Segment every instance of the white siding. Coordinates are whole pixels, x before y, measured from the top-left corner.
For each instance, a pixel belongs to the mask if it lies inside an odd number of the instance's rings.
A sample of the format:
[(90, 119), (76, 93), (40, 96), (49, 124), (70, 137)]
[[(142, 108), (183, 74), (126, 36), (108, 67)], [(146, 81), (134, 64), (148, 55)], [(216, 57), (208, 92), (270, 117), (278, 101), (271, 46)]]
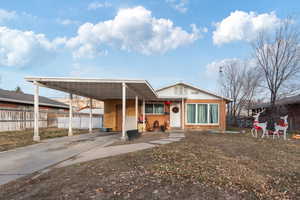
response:
[(170, 87), (157, 92), (160, 98), (161, 97), (175, 97), (179, 98), (184, 97), (190, 99), (219, 99), (219, 98), (213, 95), (191, 88), (187, 86), (179, 85), (175, 85), (177, 86)]

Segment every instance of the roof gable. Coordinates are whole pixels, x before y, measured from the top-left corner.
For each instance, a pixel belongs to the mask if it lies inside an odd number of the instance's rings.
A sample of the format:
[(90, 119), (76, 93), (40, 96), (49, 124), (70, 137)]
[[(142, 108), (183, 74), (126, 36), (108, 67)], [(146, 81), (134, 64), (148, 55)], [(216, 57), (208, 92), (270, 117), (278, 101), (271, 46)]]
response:
[(179, 82), (159, 89), (157, 90), (156, 91), (160, 97), (164, 97), (171, 96), (176, 97), (180, 96), (181, 97), (191, 98), (198, 99), (196, 98), (203, 99), (224, 99), (228, 101), (231, 101), (231, 99), (220, 96), (214, 93), (200, 88), (187, 83)]

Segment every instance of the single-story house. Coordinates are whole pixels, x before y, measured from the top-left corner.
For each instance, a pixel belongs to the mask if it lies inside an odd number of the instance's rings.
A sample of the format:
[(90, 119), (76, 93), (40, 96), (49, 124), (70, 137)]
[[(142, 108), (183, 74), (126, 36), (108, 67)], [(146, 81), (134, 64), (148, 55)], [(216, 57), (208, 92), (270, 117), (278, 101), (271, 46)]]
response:
[[(156, 126), (166, 126), (170, 129), (191, 129), (204, 130), (211, 129), (226, 130), (226, 104), (231, 100), (191, 85), (186, 83), (177, 83), (159, 89), (153, 92), (157, 94), (156, 98), (147, 99), (145, 102), (145, 112), (146, 126), (149, 131)], [(104, 127), (110, 128), (115, 131), (121, 131), (122, 127), (121, 117), (122, 111), (122, 104), (121, 100), (113, 99), (104, 100)], [(135, 126), (135, 100), (127, 100), (126, 129), (133, 129)], [(138, 109), (138, 115), (141, 116), (143, 107), (142, 102), (139, 102)]]
[[(275, 104), (279, 111), (282, 115), (288, 115), (289, 130), (300, 130), (300, 94), (292, 96), (283, 98), (277, 101), (276, 104)], [(264, 109), (269, 110), (267, 109), (271, 106), (270, 103), (264, 103), (260, 104), (257, 104), (250, 107), (252, 114), (253, 116), (253, 114), (263, 110)]]
[[(2, 108), (25, 109), (33, 109), (34, 103), (34, 95), (21, 92), (12, 91), (8, 90), (0, 89), (0, 109)], [(39, 97), (39, 108), (41, 109), (50, 110), (54, 110), (65, 111), (69, 109), (69, 105), (51, 99), (46, 97), (40, 96)]]
[[(156, 90), (145, 80), (111, 79), (61, 78), (33, 77), (26, 78), (26, 80), (35, 84), (35, 95), (38, 96), (39, 87), (45, 87), (69, 93), (71, 100), (73, 94), (93, 99), (99, 100), (104, 102), (104, 107), (103, 126), (114, 131), (122, 131), (122, 138), (125, 139), (127, 130), (138, 129), (138, 123), (142, 122), (147, 129), (151, 129), (162, 125), (170, 129), (191, 129), (204, 130), (211, 129), (226, 130), (226, 106), (231, 100), (195, 86), (185, 83), (178, 83)], [(69, 133), (72, 133), (72, 110), (70, 108)], [(35, 136), (38, 141), (38, 123), (36, 123), (35, 130)], [(38, 108), (34, 111), (38, 113)], [(37, 100), (35, 103), (38, 104)]]

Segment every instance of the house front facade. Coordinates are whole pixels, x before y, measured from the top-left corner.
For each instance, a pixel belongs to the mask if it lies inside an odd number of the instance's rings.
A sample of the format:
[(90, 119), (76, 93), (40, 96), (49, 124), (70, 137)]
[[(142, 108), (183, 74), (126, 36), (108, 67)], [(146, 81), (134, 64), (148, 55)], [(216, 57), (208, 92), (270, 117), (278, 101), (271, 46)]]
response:
[[(72, 136), (72, 129), (73, 125), (72, 121), (73, 117), (72, 100), (74, 95), (85, 97), (90, 99), (90, 103), (94, 99), (104, 102), (103, 127), (115, 131), (120, 131), (122, 140), (126, 140), (126, 131), (139, 129), (142, 125), (142, 131), (156, 131), (160, 129), (175, 130), (179, 129), (184, 130), (188, 129), (205, 130), (211, 129), (224, 131), (226, 128), (226, 106), (231, 100), (213, 93), (191, 85), (186, 83), (178, 83), (156, 90), (155, 91), (147, 80), (121, 79), (80, 78), (52, 77), (25, 77), (26, 80), (33, 83), (35, 87), (34, 104), (34, 141), (39, 141), (39, 125), (38, 121), (39, 111), (39, 87), (44, 87), (53, 89), (64, 92), (69, 93), (69, 135)], [(91, 132), (93, 124), (92, 121), (92, 109), (90, 109), (89, 131)]]
[[(188, 130), (219, 130), (224, 131), (226, 128), (226, 105), (231, 100), (186, 83), (177, 83), (160, 89), (156, 90), (157, 98), (143, 100), (141, 99), (137, 101), (137, 106), (135, 99), (126, 99), (126, 130), (136, 129), (136, 120), (140, 121), (142, 124), (143, 118), (143, 110), (144, 112), (146, 131), (151, 131), (162, 127), (169, 130), (181, 129)], [(114, 131), (121, 131), (122, 127), (122, 101), (117, 99), (106, 99), (104, 102), (104, 127), (109, 128)], [(136, 119), (137, 114), (140, 119)]]

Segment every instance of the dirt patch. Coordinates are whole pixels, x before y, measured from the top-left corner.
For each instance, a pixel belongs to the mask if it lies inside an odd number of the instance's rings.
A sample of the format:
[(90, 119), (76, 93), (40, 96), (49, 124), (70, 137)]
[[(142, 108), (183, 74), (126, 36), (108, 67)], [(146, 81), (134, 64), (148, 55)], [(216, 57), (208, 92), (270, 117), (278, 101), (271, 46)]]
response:
[[(33, 130), (24, 130), (22, 131), (14, 131), (0, 132), (0, 151), (4, 151), (19, 147), (30, 145), (35, 143), (37, 143), (33, 141)], [(41, 140), (45, 139), (49, 139), (51, 138), (67, 136), (68, 135), (68, 131), (67, 129), (49, 128), (47, 129), (40, 129), (40, 134)], [(89, 132), (86, 130), (82, 130), (77, 129), (73, 130), (73, 135), (83, 134)]]
[(43, 199), (179, 199), (289, 199), (297, 199), (300, 195), (300, 142), (266, 139), (255, 139), (248, 135), (236, 134), (211, 134), (199, 132), (186, 133), (186, 138), (179, 142), (160, 146), (156, 148), (88, 162), (54, 170), (46, 173), (36, 178), (29, 176), (7, 184), (0, 187), (0, 196), (4, 199), (28, 199), (32, 200)]

